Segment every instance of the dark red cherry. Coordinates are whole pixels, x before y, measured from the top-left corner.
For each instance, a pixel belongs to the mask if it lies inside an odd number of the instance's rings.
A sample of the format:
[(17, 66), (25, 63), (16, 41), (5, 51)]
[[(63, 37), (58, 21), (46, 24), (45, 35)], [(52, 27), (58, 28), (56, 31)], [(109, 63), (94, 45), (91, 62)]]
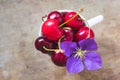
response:
[(52, 42), (52, 47), (53, 49), (57, 49), (58, 47), (58, 41), (54, 41), (56, 42)]
[[(73, 19), (67, 23), (65, 24), (70, 27), (71, 27), (71, 28), (76, 30), (81, 28), (82, 27), (84, 22), (83, 21), (79, 15), (75, 16), (77, 17), (73, 17), (75, 18)], [(65, 21), (66, 21), (70, 19), (78, 13), (75, 12), (68, 12), (65, 17)]]
[(54, 19), (58, 20), (59, 23), (62, 23), (63, 21), (63, 19), (61, 13), (57, 11), (53, 11), (48, 14), (48, 19)]
[(51, 57), (52, 60), (55, 65), (60, 66), (61, 66), (61, 67), (66, 65), (66, 62), (67, 58), (64, 54), (63, 52), (59, 51), (55, 52), (54, 52)]
[(71, 28), (69, 27), (64, 27), (63, 30), (63, 35), (65, 35), (64, 39), (61, 41), (72, 41), (73, 39), (73, 32)]
[(67, 13), (68, 12), (61, 12), (62, 17), (65, 17)]
[(65, 17), (67, 13), (68, 12), (61, 12), (62, 18), (63, 18), (63, 22), (65, 22)]
[(42, 28), (42, 32), (43, 36), (49, 40), (57, 41), (55, 40), (58, 40), (61, 36), (62, 38), (62, 33), (59, 27), (57, 26), (59, 26), (59, 22), (55, 19), (48, 19), (43, 23)]
[(89, 33), (89, 28), (87, 27), (82, 27), (82, 29), (81, 27), (77, 33), (76, 33), (75, 37), (76, 41), (79, 41), (88, 37), (89, 34), (89, 38), (93, 38), (94, 37), (94, 33), (92, 29), (90, 29), (90, 36)]
[(47, 55), (48, 51), (47, 51), (42, 47), (45, 47), (49, 49), (51, 49), (52, 45), (51, 43), (44, 38), (42, 37), (38, 37), (35, 41), (35, 48), (43, 53), (46, 53)]

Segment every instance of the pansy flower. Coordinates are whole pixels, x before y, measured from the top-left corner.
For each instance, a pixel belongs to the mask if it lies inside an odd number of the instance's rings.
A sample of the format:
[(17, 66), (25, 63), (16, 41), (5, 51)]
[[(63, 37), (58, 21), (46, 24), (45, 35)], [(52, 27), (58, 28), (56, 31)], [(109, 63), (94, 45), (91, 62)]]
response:
[(102, 61), (100, 55), (96, 52), (97, 48), (98, 48), (96, 43), (94, 39), (92, 38), (87, 38), (89, 39), (84, 39), (76, 43), (76, 42), (65, 41), (60, 43), (61, 50), (62, 49), (65, 53), (65, 54), (68, 58), (66, 63), (66, 67), (68, 71), (70, 74), (74, 73), (78, 73), (84, 70), (85, 67), (87, 70), (96, 70), (101, 68), (102, 66)]

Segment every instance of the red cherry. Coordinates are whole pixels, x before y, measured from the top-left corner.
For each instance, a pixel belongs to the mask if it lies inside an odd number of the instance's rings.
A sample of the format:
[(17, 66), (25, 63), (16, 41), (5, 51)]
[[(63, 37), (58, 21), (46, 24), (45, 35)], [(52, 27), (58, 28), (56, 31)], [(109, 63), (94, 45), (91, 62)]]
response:
[(49, 49), (52, 47), (52, 43), (51, 43), (44, 38), (42, 37), (38, 37), (35, 41), (35, 48), (43, 53), (47, 53), (46, 54), (49, 52), (47, 51), (42, 47), (50, 48)]
[(65, 38), (61, 41), (72, 41), (73, 39), (73, 32), (71, 28), (69, 27), (64, 27), (63, 29), (63, 33), (65, 36)]
[(55, 19), (60, 23), (64, 22), (63, 21), (63, 19), (61, 13), (57, 11), (53, 11), (48, 14), (48, 19)]
[(42, 26), (42, 32), (43, 36), (49, 40), (53, 40), (54, 41), (58, 40), (62, 35), (62, 33), (59, 27), (57, 26), (59, 26), (59, 22), (55, 19), (49, 19), (45, 21)]
[(66, 62), (67, 58), (64, 54), (63, 52), (59, 51), (55, 52), (54, 52), (51, 57), (52, 60), (55, 65), (60, 66), (61, 66), (61, 67), (66, 65)]
[[(82, 29), (81, 27), (77, 33), (76, 33), (75, 37), (76, 41), (79, 41), (88, 37), (89, 32), (89, 28), (87, 27), (82, 27)], [(94, 33), (92, 29), (90, 29), (90, 33), (89, 37), (92, 38), (94, 37)]]
[[(81, 28), (82, 27), (84, 22), (83, 23), (83, 19), (82, 21), (81, 18), (78, 14), (76, 17), (67, 23), (65, 24), (68, 26), (72, 28), (72, 29), (76, 29), (76, 30)], [(65, 17), (65, 21), (69, 20), (71, 18), (77, 14), (76, 12), (68, 12)]]

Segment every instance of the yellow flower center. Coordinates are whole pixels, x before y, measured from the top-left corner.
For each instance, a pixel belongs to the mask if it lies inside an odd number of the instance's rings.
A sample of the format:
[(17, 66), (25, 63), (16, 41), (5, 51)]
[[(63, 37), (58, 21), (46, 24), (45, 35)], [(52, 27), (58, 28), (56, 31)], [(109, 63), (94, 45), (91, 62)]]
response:
[(83, 59), (84, 53), (85, 52), (80, 49), (79, 48), (76, 52), (75, 56), (73, 57), (77, 58), (81, 57), (79, 58)]

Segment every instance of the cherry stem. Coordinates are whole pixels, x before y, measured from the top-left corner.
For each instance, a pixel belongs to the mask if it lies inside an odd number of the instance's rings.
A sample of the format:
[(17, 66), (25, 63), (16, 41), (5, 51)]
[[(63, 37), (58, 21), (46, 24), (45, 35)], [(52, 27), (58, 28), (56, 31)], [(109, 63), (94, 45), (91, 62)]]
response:
[(43, 49), (45, 49), (47, 51), (56, 51), (58, 49), (49, 49), (44, 46), (43, 45)]
[(59, 39), (58, 44), (58, 49), (49, 49), (44, 46), (43, 45), (43, 49), (45, 49), (47, 51), (52, 51), (57, 52), (55, 51), (61, 50), (62, 51), (61, 47), (60, 46), (60, 42), (62, 39), (63, 38), (66, 36), (63, 36)]
[(79, 10), (81, 11), (79, 11), (72, 17), (65, 22), (58, 26), (61, 27), (72, 20), (78, 15), (82, 12), (83, 12), (83, 8), (81, 9)]
[(42, 20), (44, 23), (46, 16), (47, 18), (47, 15), (43, 15), (45, 16), (42, 16)]
[(66, 36), (63, 36), (59, 39), (58, 44), (58, 49), (61, 50), (62, 50), (60, 46), (60, 44), (61, 40)]
[(79, 21), (84, 19), (81, 18), (76, 19), (79, 20)]
[(84, 21), (87, 25), (89, 29), (88, 34), (86, 38), (86, 39), (90, 38), (90, 27), (87, 21), (87, 20), (84, 19)]

